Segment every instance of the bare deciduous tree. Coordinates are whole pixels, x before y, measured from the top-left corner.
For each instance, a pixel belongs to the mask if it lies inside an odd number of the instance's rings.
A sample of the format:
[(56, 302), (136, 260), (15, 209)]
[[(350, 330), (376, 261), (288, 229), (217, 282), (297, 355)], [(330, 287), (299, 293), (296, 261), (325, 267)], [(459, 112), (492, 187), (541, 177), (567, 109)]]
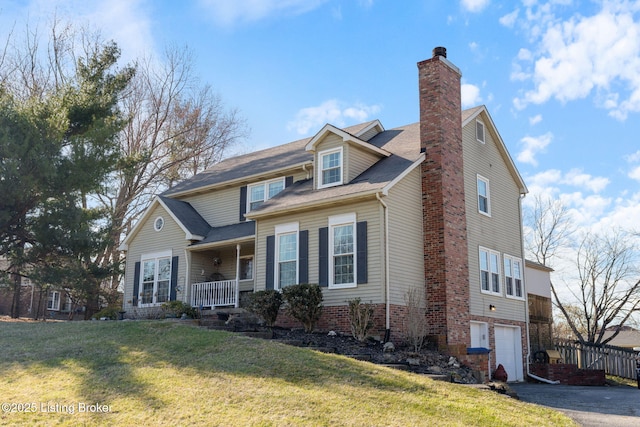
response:
[(550, 283), (555, 306), (563, 313), (565, 326), (571, 330), (576, 338), (583, 343), (606, 344), (618, 334), (619, 330), (615, 330), (605, 338), (605, 331), (612, 326), (621, 326), (630, 320), (633, 313), (640, 311), (640, 285), (638, 263), (640, 259), (640, 248), (638, 244), (638, 236), (621, 230), (610, 230), (605, 233), (586, 233), (576, 246), (572, 241), (574, 231), (566, 208), (558, 201), (536, 197), (535, 207), (528, 219), (530, 232), (527, 236), (527, 250), (540, 264), (549, 265), (557, 255), (558, 249), (572, 247), (576, 253), (574, 262), (576, 277), (565, 280), (567, 295), (573, 296), (572, 301), (560, 296), (558, 285)]
[(570, 245), (570, 239), (575, 230), (569, 218), (568, 211), (561, 201), (550, 198), (544, 199), (541, 195), (536, 195), (533, 209), (529, 211), (526, 219), (529, 226), (529, 232), (526, 237), (525, 242), (527, 252), (539, 263), (550, 267), (560, 248)]
[[(159, 62), (146, 59), (138, 63), (137, 74), (123, 103), (123, 108), (130, 120), (127, 126), (120, 136), (122, 155), (119, 171), (98, 197), (103, 206), (111, 212), (113, 228), (112, 243), (103, 255), (102, 263), (118, 262), (122, 255), (118, 248), (122, 237), (128, 233), (155, 195), (169, 188), (177, 182), (204, 170), (220, 160), (228, 148), (245, 136), (247, 132), (244, 121), (236, 110), (226, 108), (220, 97), (207, 85), (200, 85), (193, 72), (192, 59), (187, 48), (171, 48), (166, 50), (164, 59)], [(120, 282), (119, 277), (114, 277), (111, 284), (112, 291), (116, 290)]]

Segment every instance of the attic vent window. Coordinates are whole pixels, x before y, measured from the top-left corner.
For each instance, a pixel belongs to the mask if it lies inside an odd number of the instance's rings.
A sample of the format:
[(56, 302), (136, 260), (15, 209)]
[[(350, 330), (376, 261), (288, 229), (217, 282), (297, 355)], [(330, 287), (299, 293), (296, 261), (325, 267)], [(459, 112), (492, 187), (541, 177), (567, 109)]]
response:
[(484, 144), (485, 142), (485, 134), (484, 125), (481, 121), (476, 121), (476, 137), (478, 141)]
[(155, 231), (161, 231), (164, 225), (164, 220), (162, 217), (158, 217), (154, 222), (154, 227)]

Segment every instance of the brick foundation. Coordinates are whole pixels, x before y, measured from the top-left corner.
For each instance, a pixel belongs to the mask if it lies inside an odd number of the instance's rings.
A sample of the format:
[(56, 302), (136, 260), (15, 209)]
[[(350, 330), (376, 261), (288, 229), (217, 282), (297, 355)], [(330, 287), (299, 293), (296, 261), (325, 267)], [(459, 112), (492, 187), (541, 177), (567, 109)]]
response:
[(596, 370), (578, 369), (577, 365), (571, 364), (545, 364), (535, 363), (529, 365), (530, 372), (535, 375), (547, 379), (555, 381), (560, 381), (561, 384), (570, 385), (600, 386), (604, 386), (606, 382), (605, 374), (604, 370)]
[[(351, 334), (351, 328), (349, 318), (347, 305), (339, 306), (327, 306), (323, 307), (322, 315), (316, 326), (315, 331), (322, 332), (334, 331), (346, 334)], [(390, 305), (390, 335), (389, 339), (397, 343), (405, 341), (405, 321), (406, 307), (398, 305)], [(385, 337), (386, 315), (385, 304), (376, 304), (374, 308), (374, 326), (370, 332), (371, 336), (382, 339)], [(277, 319), (276, 326), (288, 328), (300, 328), (303, 326), (299, 322), (286, 314), (284, 310), (281, 310)]]

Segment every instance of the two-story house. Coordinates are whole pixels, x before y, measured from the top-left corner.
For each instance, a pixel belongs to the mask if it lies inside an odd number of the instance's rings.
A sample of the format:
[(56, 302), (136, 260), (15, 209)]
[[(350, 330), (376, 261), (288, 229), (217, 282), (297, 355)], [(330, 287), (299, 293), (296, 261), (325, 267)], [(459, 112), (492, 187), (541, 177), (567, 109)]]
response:
[[(503, 363), (511, 380), (523, 379), (524, 358), (527, 352), (526, 310), (520, 200), (527, 190), (485, 106), (461, 111), (459, 69), (446, 59), (446, 49), (437, 47), (432, 58), (419, 63), (420, 122), (388, 130), (377, 120), (342, 129), (327, 123), (314, 137), (228, 159), (158, 195), (121, 246), (127, 252), (124, 309), (129, 314), (150, 309), (175, 298), (203, 308), (238, 305), (241, 293), (285, 287), (297, 283), (317, 283), (323, 288), (324, 312), (318, 328), (348, 331), (347, 301), (356, 298), (375, 304), (376, 332), (396, 340), (404, 334), (407, 291), (417, 288), (424, 291), (430, 336), (443, 349), (485, 370)], [(466, 355), (469, 347), (492, 348), (489, 360)]]

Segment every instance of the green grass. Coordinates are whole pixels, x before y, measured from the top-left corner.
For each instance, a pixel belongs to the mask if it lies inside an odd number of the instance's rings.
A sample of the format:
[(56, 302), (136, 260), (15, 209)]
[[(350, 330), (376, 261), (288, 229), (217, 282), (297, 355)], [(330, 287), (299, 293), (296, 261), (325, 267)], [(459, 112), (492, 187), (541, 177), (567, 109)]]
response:
[[(436, 382), (424, 377), (342, 357), (218, 331), (205, 330), (181, 322), (159, 321), (110, 322), (0, 323), (0, 401), (17, 405), (35, 403), (34, 413), (0, 412), (0, 425), (81, 425), (264, 426), (310, 425), (315, 426), (551, 426), (574, 425), (567, 417), (549, 409), (517, 401), (496, 393), (443, 382)], [(106, 413), (79, 412), (80, 404), (109, 405)]]

